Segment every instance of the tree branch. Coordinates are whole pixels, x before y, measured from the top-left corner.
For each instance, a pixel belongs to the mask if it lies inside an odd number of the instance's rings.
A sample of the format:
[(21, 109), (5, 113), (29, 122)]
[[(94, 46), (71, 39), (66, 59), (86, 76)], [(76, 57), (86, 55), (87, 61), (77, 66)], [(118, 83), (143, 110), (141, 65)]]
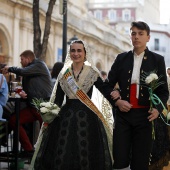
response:
[(33, 42), (34, 54), (35, 52), (36, 57), (40, 57), (41, 51), (42, 51), (41, 36), (41, 31), (39, 17), (39, 0), (33, 0), (33, 29), (34, 33)]
[(51, 24), (51, 17), (54, 5), (55, 5), (56, 0), (50, 0), (47, 12), (46, 13), (46, 17), (45, 26), (43, 39), (42, 48), (41, 58), (44, 59), (45, 59), (45, 57), (47, 49), (48, 41), (50, 32)]

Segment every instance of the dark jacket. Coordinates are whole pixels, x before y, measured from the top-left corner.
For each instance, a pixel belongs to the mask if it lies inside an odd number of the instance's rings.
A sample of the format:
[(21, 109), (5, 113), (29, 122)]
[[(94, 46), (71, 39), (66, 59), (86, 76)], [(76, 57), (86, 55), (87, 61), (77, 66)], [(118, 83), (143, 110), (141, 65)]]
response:
[[(108, 96), (113, 89), (117, 82), (119, 85), (120, 89), (120, 93), (122, 100), (130, 101), (130, 92), (131, 78), (132, 76), (134, 59), (132, 50), (128, 52), (119, 54), (115, 60), (108, 75), (109, 82), (105, 84), (106, 95)], [(140, 75), (144, 73), (145, 72), (150, 72), (154, 70), (157, 70), (157, 74), (158, 76), (162, 75), (163, 76), (160, 81), (166, 82), (164, 84), (159, 86), (154, 92), (161, 100), (164, 104), (165, 106), (167, 101), (169, 92), (168, 92), (166, 71), (164, 59), (164, 57), (160, 55), (150, 51), (146, 48), (144, 57), (141, 66), (140, 71)], [(140, 79), (139, 96), (138, 100), (139, 105), (142, 105), (149, 106), (150, 103), (149, 96), (148, 88), (144, 87)]]
[(27, 100), (29, 104), (31, 104), (33, 98), (38, 98), (49, 99), (52, 92), (52, 88), (51, 77), (49, 70), (44, 62), (38, 59), (35, 59), (34, 61), (27, 66), (23, 68), (13, 67), (9, 67), (8, 71), (16, 74), (23, 77), (22, 82), (23, 89), (27, 94)]

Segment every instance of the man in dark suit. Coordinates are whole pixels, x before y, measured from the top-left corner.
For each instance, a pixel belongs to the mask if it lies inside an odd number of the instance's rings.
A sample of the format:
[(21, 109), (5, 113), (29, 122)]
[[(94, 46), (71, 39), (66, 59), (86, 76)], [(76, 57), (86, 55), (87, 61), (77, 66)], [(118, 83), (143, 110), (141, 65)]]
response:
[[(110, 95), (117, 82), (120, 89), (120, 96), (122, 97), (115, 100), (115, 106), (117, 106), (118, 110), (116, 113), (115, 122), (115, 126), (113, 134), (113, 144), (114, 170), (121, 169), (129, 169), (129, 164), (131, 169), (132, 170), (148, 170), (149, 160), (151, 150), (152, 142), (152, 124), (151, 122), (157, 118), (162, 108), (158, 109), (159, 107), (154, 106), (152, 110), (150, 110), (150, 102), (148, 88), (142, 85), (141, 76), (144, 72), (151, 72), (157, 69), (157, 76), (163, 75), (160, 81), (167, 82), (165, 63), (164, 62), (164, 58), (160, 55), (150, 51), (146, 46), (147, 43), (150, 39), (150, 29), (148, 25), (144, 22), (139, 21), (137, 22), (132, 22), (130, 30), (131, 34), (131, 38), (133, 46), (133, 51), (126, 52), (118, 55), (114, 62), (108, 75), (109, 82), (106, 82), (105, 85), (106, 95)], [(158, 87), (155, 91), (156, 94), (165, 105), (168, 98), (168, 88), (166, 82)]]

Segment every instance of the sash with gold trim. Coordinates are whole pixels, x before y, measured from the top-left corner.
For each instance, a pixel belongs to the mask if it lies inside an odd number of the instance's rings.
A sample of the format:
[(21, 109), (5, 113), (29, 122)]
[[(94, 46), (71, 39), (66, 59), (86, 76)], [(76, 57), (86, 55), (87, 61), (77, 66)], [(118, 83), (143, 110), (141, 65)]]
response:
[(69, 86), (72, 91), (81, 102), (83, 103), (90, 109), (94, 112), (107, 128), (108, 129), (110, 134), (112, 134), (113, 131), (112, 130), (109, 126), (107, 121), (105, 119), (103, 115), (98, 109), (92, 101), (85, 92), (81, 89), (79, 87), (75, 81), (69, 69), (69, 67), (64, 74), (64, 76), (63, 76), (65, 80), (66, 80), (69, 85)]

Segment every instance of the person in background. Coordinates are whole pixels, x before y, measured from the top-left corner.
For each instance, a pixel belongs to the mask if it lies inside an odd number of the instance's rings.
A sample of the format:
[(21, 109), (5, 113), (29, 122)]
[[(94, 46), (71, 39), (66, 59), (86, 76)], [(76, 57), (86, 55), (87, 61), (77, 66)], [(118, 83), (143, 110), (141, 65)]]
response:
[(59, 73), (63, 67), (64, 65), (64, 63), (60, 62), (56, 62), (53, 67), (51, 71), (52, 85), (54, 86), (55, 83)]
[(107, 72), (105, 71), (101, 71), (101, 74), (105, 82), (107, 79)]
[(167, 103), (168, 110), (170, 113), (170, 68), (167, 68), (167, 80), (169, 93), (169, 97)]
[[(167, 127), (166, 126), (161, 119), (157, 119), (159, 115), (159, 112), (162, 112), (163, 108), (160, 108), (160, 111), (155, 105), (150, 111), (150, 104), (148, 88), (142, 85), (143, 81), (141, 80), (141, 76), (144, 72), (148, 73), (157, 70), (158, 76), (162, 76), (160, 81), (167, 82), (166, 70), (165, 67), (164, 57), (149, 50), (146, 45), (150, 38), (150, 29), (147, 23), (140, 21), (132, 22), (130, 30), (131, 34), (131, 38), (133, 46), (133, 50), (119, 54), (116, 58), (109, 72), (108, 77), (109, 82), (105, 82), (105, 89), (108, 96), (109, 96), (114, 87), (118, 83), (120, 90), (120, 94), (121, 98), (118, 98), (115, 102), (115, 106), (118, 108), (116, 113), (115, 120), (115, 125), (113, 133), (113, 155), (114, 159), (113, 170), (128, 170), (130, 165), (131, 170), (148, 170), (151, 150), (153, 151), (152, 146), (153, 139), (152, 136), (152, 121), (159, 122), (154, 124), (156, 125), (155, 133), (156, 139), (154, 142), (155, 146), (161, 145), (163, 148), (159, 147), (157, 151), (158, 155), (158, 160), (170, 149), (167, 145), (169, 141), (166, 135), (167, 131)], [(155, 91), (156, 94), (165, 105), (167, 101), (168, 97), (168, 90), (167, 83), (159, 85)], [(161, 139), (160, 138), (162, 133), (164, 134)], [(163, 163), (161, 166), (164, 167)], [(156, 155), (152, 155), (152, 157)]]
[[(66, 104), (62, 106), (60, 111), (51, 123), (49, 123), (47, 129), (41, 134), (39, 140), (41, 142), (36, 144), (36, 150), (32, 160), (30, 170), (46, 170), (50, 169), (71, 170), (78, 170), (82, 169), (87, 170), (112, 170), (112, 130), (112, 113), (108, 111), (109, 106), (105, 103), (105, 108), (106, 112), (100, 112), (91, 99), (93, 92), (93, 86), (95, 86), (99, 91), (103, 93), (103, 82), (100, 71), (94, 66), (87, 44), (81, 40), (76, 40), (71, 42), (68, 54), (67, 55), (64, 66), (58, 77), (51, 96), (50, 102), (53, 102), (60, 107), (63, 102), (64, 95), (66, 95)], [(109, 100), (113, 101), (110, 95)]]
[(6, 79), (3, 74), (0, 73), (0, 120), (6, 120), (2, 118), (3, 114), (3, 108), (6, 104), (8, 99), (8, 85), (6, 81)]
[(170, 76), (170, 68), (167, 68), (167, 74), (169, 78)]
[[(20, 96), (25, 99), (26, 105), (27, 105), (24, 109), (20, 110), (20, 119), (19, 130), (20, 138), (19, 138), (21, 145), (24, 150), (25, 154), (33, 153), (34, 149), (24, 128), (23, 129), (23, 125), (27, 123), (31, 123), (37, 120), (38, 120), (41, 126), (42, 122), (42, 119), (40, 115), (37, 111), (37, 110), (32, 103), (33, 98), (41, 99), (39, 98), (41, 98), (45, 100), (49, 99), (52, 91), (51, 76), (49, 70), (46, 65), (42, 60), (36, 58), (35, 54), (30, 50), (26, 50), (26, 51), (21, 52), (20, 57), (22, 68), (18, 67), (12, 67), (6, 66), (2, 69), (4, 74), (5, 73), (11, 72), (17, 74), (18, 76), (22, 76), (22, 83), (23, 91), (19, 93)], [(15, 130), (16, 122), (16, 115), (14, 114), (10, 117), (9, 124), (10, 128), (14, 130)]]

